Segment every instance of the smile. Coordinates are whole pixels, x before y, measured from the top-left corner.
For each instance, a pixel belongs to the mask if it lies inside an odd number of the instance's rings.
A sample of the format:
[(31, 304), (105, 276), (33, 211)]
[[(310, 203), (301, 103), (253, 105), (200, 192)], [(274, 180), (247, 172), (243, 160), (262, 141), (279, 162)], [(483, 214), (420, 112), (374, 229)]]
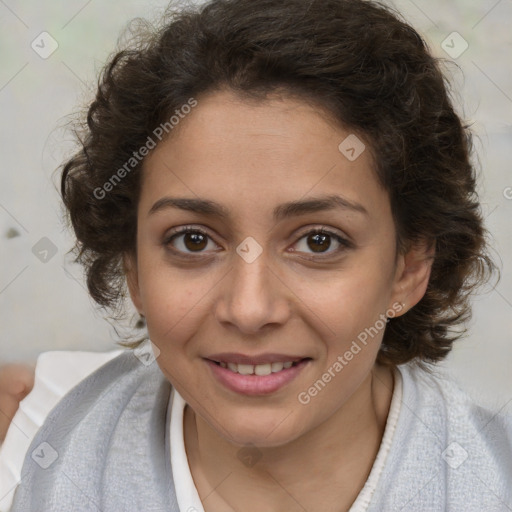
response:
[(277, 392), (293, 381), (303, 370), (311, 364), (312, 360), (310, 357), (291, 360), (286, 360), (267, 362), (259, 362), (255, 364), (244, 363), (221, 360), (204, 359), (212, 372), (212, 376), (222, 387), (238, 394), (257, 396), (267, 395)]
[(287, 369), (301, 361), (276, 362), (253, 365), (249, 364), (226, 363), (222, 361), (217, 363), (219, 365), (223, 368), (226, 368), (235, 373), (243, 375), (253, 375), (264, 376), (279, 372), (285, 369)]

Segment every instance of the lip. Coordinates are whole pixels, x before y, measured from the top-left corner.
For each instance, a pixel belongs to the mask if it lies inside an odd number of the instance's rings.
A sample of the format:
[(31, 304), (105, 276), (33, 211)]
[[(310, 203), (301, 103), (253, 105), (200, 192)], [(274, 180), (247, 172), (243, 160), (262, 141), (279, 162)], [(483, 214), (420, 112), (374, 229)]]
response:
[(278, 362), (298, 361), (306, 358), (306, 356), (296, 355), (290, 355), (275, 353), (265, 353), (252, 356), (239, 353), (219, 353), (208, 356), (207, 359), (217, 362), (222, 362), (240, 364), (248, 364), (255, 365)]
[[(288, 384), (298, 376), (311, 361), (311, 358), (301, 358), (300, 362), (290, 368), (284, 369), (278, 372), (263, 376), (253, 375), (242, 375), (222, 367), (211, 359), (204, 359), (211, 371), (217, 381), (228, 389), (236, 393), (244, 395), (257, 396), (268, 395), (276, 392)], [(288, 359), (284, 360), (280, 359), (271, 362), (286, 362), (294, 359)], [(254, 363), (240, 363), (243, 364), (256, 364)], [(264, 362), (270, 362), (268, 358)], [(237, 361), (228, 361), (231, 362), (239, 362)], [(228, 362), (224, 359), (221, 360)]]

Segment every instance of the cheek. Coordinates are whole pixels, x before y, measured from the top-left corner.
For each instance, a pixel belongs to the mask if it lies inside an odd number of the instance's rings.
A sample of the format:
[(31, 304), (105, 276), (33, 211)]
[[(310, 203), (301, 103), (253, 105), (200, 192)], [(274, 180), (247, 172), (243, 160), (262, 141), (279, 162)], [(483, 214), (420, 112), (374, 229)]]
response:
[(333, 276), (328, 283), (318, 283), (313, 292), (304, 287), (302, 298), (309, 311), (308, 317), (311, 329), (322, 346), (319, 362), (314, 375), (306, 386), (302, 388), (297, 398), (301, 404), (300, 411), (306, 423), (319, 424), (348, 400), (367, 378), (374, 365), (386, 326), (385, 315), (388, 307), (389, 291), (389, 282), (381, 276), (385, 274), (352, 271), (343, 275)]
[(374, 324), (381, 314), (385, 314), (390, 290), (380, 282), (360, 280), (344, 280), (333, 285), (334, 290), (330, 293), (330, 300), (321, 307), (326, 324), (332, 326), (332, 330), (346, 340), (348, 335), (352, 338), (362, 330)]
[(219, 278), (216, 272), (206, 270), (200, 273), (175, 268), (166, 263), (159, 251), (152, 251), (141, 249), (139, 263), (139, 287), (150, 339), (163, 351), (169, 346), (176, 347), (184, 345), (187, 340), (192, 337), (212, 306), (208, 304)]
[(312, 279), (310, 275), (303, 276), (297, 281), (297, 294), (310, 313), (310, 321), (315, 325), (314, 329), (323, 333), (324, 339), (329, 339), (328, 345), (336, 345), (338, 349), (348, 344), (364, 330), (373, 326), (388, 309), (392, 286), (391, 278), (393, 269), (392, 265), (384, 265), (375, 270), (361, 258), (357, 264), (353, 264), (337, 272), (332, 272), (316, 279)]
[(144, 286), (143, 299), (145, 307), (148, 329), (151, 339), (155, 341), (178, 340), (185, 338), (191, 324), (196, 324), (197, 317), (202, 315), (204, 306), (200, 304), (209, 291), (204, 283), (197, 283), (193, 280), (185, 280), (173, 274), (161, 276), (155, 275), (146, 281)]

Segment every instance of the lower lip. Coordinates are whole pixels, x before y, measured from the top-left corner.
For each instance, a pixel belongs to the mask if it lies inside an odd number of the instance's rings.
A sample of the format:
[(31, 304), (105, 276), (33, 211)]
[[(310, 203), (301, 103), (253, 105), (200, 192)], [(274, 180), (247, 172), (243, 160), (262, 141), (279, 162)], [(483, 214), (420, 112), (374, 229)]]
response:
[(210, 360), (206, 360), (214, 375), (218, 380), (222, 384), (230, 390), (243, 395), (265, 395), (273, 393), (277, 391), (293, 380), (304, 368), (311, 360), (303, 360), (289, 368), (264, 376), (252, 375), (243, 375), (233, 372), (227, 368), (224, 368)]

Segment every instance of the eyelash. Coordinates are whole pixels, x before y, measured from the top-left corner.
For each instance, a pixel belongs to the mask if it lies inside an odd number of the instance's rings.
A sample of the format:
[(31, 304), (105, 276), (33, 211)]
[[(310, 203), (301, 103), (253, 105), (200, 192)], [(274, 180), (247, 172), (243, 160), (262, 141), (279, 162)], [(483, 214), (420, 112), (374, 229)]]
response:
[[(310, 235), (320, 234), (327, 235), (335, 239), (340, 245), (338, 249), (325, 253), (309, 253), (314, 256), (305, 258), (317, 260), (320, 259), (325, 259), (341, 252), (346, 249), (353, 248), (353, 243), (334, 232), (324, 228), (317, 228), (315, 229), (311, 229), (300, 234), (296, 243), (306, 237)], [(197, 253), (180, 251), (171, 246), (171, 242), (179, 236), (191, 233), (201, 234), (213, 241), (206, 231), (200, 228), (191, 226), (186, 226), (173, 232), (164, 239), (163, 245), (175, 254), (183, 256), (201, 257), (205, 253), (198, 251)]]

